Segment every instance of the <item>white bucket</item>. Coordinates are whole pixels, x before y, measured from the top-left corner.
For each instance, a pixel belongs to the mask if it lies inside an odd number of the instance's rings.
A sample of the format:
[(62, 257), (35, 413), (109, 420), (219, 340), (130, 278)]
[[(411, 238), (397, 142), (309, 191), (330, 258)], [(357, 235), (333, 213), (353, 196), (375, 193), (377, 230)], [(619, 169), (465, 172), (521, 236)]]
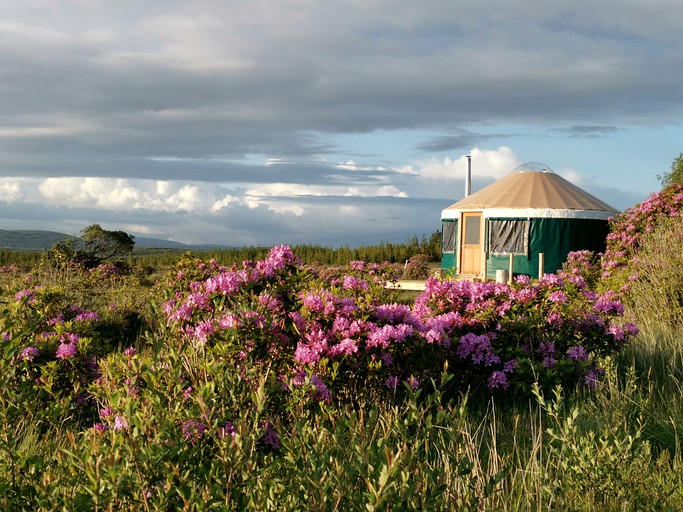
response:
[(496, 283), (500, 283), (505, 284), (508, 282), (509, 273), (508, 270), (500, 269), (496, 271)]

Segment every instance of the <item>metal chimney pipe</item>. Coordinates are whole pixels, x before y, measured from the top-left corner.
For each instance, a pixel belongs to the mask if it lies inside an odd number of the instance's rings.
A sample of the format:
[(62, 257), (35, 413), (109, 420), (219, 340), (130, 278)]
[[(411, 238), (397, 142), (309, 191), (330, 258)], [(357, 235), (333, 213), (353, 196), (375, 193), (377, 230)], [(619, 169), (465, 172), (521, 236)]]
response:
[(467, 170), (465, 184), (465, 197), (468, 197), (471, 193), (471, 157), (472, 156), (468, 155), (466, 156), (467, 160)]

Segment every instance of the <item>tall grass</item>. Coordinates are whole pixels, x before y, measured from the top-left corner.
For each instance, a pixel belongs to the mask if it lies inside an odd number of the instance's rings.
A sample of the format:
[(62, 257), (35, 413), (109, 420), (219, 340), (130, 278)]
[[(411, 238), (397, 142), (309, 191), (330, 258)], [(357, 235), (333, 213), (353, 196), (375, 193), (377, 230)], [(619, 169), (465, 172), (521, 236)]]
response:
[(683, 250), (680, 243), (683, 238), (683, 217), (677, 216), (660, 221), (655, 230), (642, 236), (641, 249), (629, 263), (626, 272), (632, 277), (625, 287), (627, 313), (640, 328), (640, 334), (629, 347), (625, 349), (619, 362), (622, 367), (632, 368), (638, 376), (643, 395), (648, 397), (640, 403), (647, 420), (644, 429), (647, 435), (657, 447), (678, 453), (683, 442), (683, 341)]

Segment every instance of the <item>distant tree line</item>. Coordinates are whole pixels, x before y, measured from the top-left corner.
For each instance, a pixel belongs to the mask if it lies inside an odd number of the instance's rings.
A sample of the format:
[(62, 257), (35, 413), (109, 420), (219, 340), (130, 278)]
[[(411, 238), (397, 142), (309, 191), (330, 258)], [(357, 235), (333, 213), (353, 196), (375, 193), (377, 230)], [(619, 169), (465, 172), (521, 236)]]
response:
[[(377, 263), (387, 262), (392, 263), (404, 263), (412, 257), (418, 254), (423, 254), (427, 256), (430, 262), (439, 262), (441, 257), (441, 231), (436, 231), (428, 239), (425, 234), (420, 238), (413, 236), (404, 243), (381, 242), (376, 245), (353, 247), (346, 245), (336, 248), (312, 244), (299, 244), (290, 246), (295, 254), (306, 264), (337, 265), (344, 265), (351, 261), (359, 260)], [(246, 246), (240, 247), (193, 251), (192, 254), (203, 259), (214, 259), (223, 265), (229, 266), (235, 263), (239, 264), (246, 260), (258, 260), (264, 258), (270, 250), (270, 246)], [(155, 267), (172, 266), (186, 251), (179, 249), (137, 249), (133, 251), (133, 256), (137, 264)]]
[[(33, 265), (45, 260), (57, 265), (62, 265), (67, 261), (73, 261), (89, 268), (104, 261), (123, 260), (131, 264), (156, 268), (172, 267), (187, 251), (182, 249), (160, 248), (134, 248), (134, 237), (119, 231), (104, 231), (98, 224), (86, 228), (80, 233), (81, 237), (70, 237), (55, 244), (50, 250), (43, 252), (0, 249), (0, 266), (15, 264)], [(362, 245), (358, 247), (343, 246), (336, 248), (313, 244), (290, 245), (294, 252), (305, 264), (336, 265), (347, 265), (350, 261), (359, 260), (377, 263), (387, 262), (394, 263), (404, 263), (412, 257), (419, 254), (426, 256), (430, 262), (439, 262), (441, 257), (441, 231), (436, 231), (430, 236), (413, 236), (404, 243), (381, 242), (376, 245)], [(214, 259), (223, 265), (227, 266), (247, 260), (258, 260), (264, 258), (270, 250), (271, 246), (246, 246), (240, 247), (190, 251), (194, 256), (204, 259)]]

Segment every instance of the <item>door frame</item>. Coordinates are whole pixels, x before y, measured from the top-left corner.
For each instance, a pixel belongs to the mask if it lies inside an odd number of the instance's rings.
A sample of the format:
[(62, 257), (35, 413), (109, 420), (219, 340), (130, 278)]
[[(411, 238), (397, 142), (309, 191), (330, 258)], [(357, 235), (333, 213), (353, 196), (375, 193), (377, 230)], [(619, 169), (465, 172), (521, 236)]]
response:
[[(486, 227), (485, 226), (486, 219), (483, 214), (483, 210), (476, 210), (474, 211), (468, 211), (460, 212), (459, 219), (459, 233), (458, 256), (458, 274), (466, 276), (481, 276), (485, 270), (485, 258), (484, 243)], [(473, 217), (477, 215), (480, 219), (479, 242), (479, 249), (474, 255), (474, 259), (479, 261), (477, 272), (463, 272), (463, 258), (465, 245), (466, 231), (466, 217)]]

